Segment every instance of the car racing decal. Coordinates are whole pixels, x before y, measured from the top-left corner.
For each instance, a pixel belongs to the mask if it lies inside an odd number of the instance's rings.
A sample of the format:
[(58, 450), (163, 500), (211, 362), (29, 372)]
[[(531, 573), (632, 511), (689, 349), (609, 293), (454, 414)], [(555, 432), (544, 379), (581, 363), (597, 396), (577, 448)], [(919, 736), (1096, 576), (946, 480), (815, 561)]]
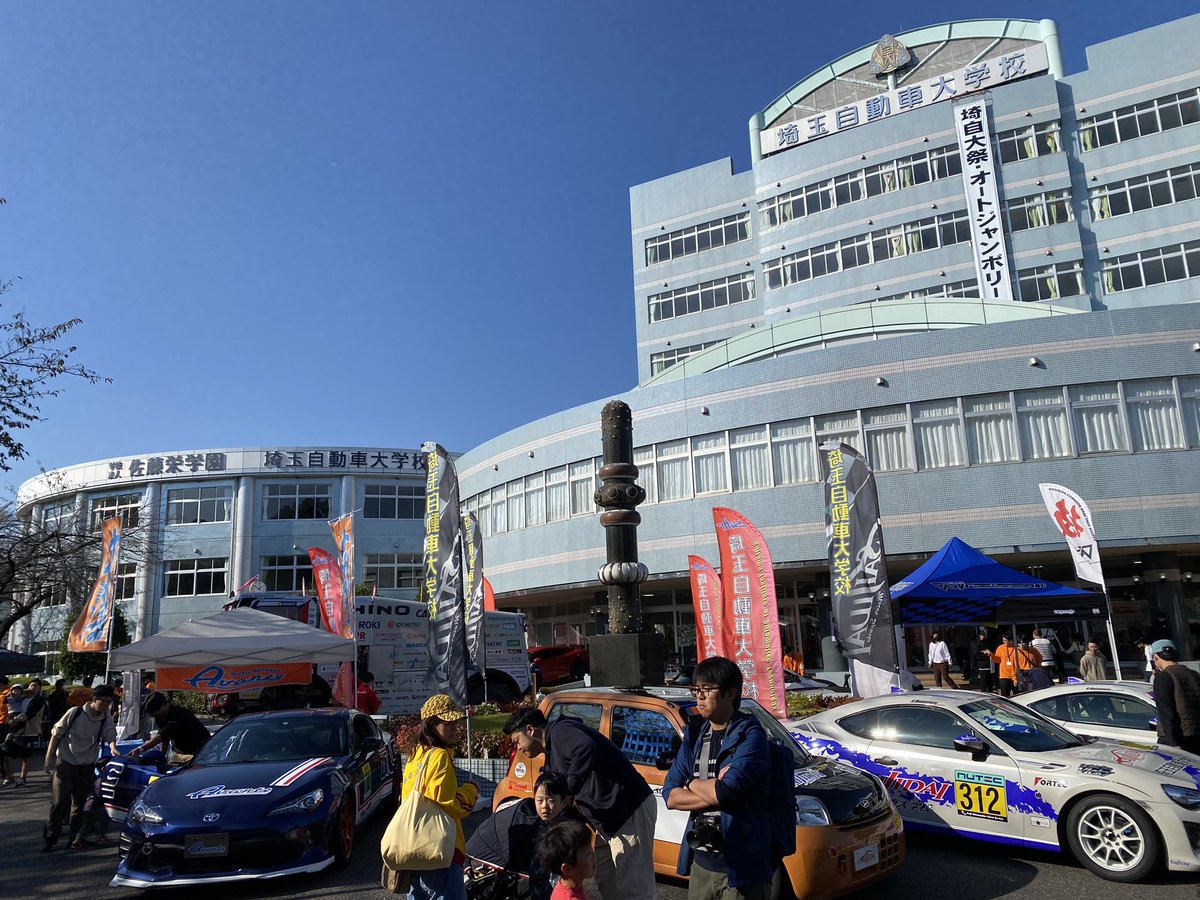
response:
[(332, 757), (324, 757), (310, 759), (288, 771), (271, 783), (271, 785), (281, 787), (290, 785), (305, 774), (323, 764), (331, 761)]
[[(902, 810), (933, 809), (934, 805), (954, 808), (965, 815), (957, 800), (959, 778), (955, 782), (917, 772), (898, 766), (884, 766), (877, 763), (866, 754), (852, 749), (832, 739), (815, 737), (792, 731), (794, 738), (812, 753), (845, 761), (858, 768), (880, 777), (884, 782), (895, 805)], [(1025, 815), (1033, 815), (1058, 820), (1057, 810), (1036, 791), (1002, 777), (957, 771), (956, 775), (993, 778), (1003, 783), (1001, 812), (989, 812), (994, 806), (992, 802), (985, 803), (982, 818), (997, 818), (1005, 822), (1010, 812)], [(999, 788), (999, 784), (983, 784), (979, 786)], [(988, 793), (983, 800), (997, 799)], [(962, 787), (965, 793), (967, 781), (963, 780)]]
[(210, 786), (187, 794), (188, 798), (194, 800), (218, 797), (249, 796), (260, 796), (270, 794), (274, 788), (269, 787), (227, 788), (222, 784)]
[(954, 783), (956, 811), (959, 815), (1008, 822), (1008, 810), (1006, 781), (1003, 776), (985, 773), (956, 770)]

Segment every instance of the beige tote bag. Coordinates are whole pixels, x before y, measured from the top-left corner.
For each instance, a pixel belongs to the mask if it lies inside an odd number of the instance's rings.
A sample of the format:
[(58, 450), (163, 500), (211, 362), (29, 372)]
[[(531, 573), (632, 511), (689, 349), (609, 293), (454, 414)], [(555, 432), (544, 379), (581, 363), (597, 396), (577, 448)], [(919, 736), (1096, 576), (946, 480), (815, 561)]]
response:
[(427, 751), (422, 760), (421, 767), (414, 781), (414, 787), (400, 805), (389, 824), (381, 841), (382, 858), (388, 868), (397, 871), (431, 871), (446, 868), (451, 864), (455, 848), (456, 834), (455, 822), (438, 804), (423, 795), (425, 767), (430, 755)]

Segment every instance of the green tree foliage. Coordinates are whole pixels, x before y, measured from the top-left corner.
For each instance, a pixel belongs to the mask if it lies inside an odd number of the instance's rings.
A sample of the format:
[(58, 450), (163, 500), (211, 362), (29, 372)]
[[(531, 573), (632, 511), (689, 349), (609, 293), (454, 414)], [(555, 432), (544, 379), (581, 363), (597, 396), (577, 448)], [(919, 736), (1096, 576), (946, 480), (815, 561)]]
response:
[[(61, 637), (57, 667), (62, 677), (72, 681), (77, 681), (88, 675), (103, 676), (106, 670), (107, 654), (99, 652), (80, 653), (67, 650), (67, 642), (70, 631), (82, 612), (84, 604), (80, 604), (71, 609)], [(126, 620), (120, 608), (120, 604), (116, 604), (114, 610), (112, 647), (116, 648), (131, 643)]]

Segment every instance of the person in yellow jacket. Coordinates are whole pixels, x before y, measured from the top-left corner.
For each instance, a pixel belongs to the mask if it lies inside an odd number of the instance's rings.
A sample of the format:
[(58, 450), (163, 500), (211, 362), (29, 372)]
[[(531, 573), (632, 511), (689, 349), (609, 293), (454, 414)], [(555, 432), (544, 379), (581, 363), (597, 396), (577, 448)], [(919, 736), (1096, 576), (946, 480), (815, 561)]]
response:
[(1004, 634), (1002, 640), (1002, 644), (991, 654), (998, 665), (999, 686), (1001, 695), (1010, 698), (1019, 679), (1019, 671), (1032, 669), (1041, 666), (1042, 659), (1040, 653), (1034, 648), (1025, 646), (1024, 640), (1021, 647), (1014, 646), (1011, 634)]
[(479, 787), (470, 781), (460, 785), (453, 765), (452, 751), (457, 742), (459, 725), (465, 715), (448, 695), (438, 694), (427, 699), (421, 710), (421, 722), (404, 768), (401, 802), (415, 789), (440, 806), (455, 822), (456, 837), (455, 852), (450, 866), (444, 869), (411, 873), (411, 900), (466, 900), (464, 881), (465, 841), (462, 822), (471, 812), (479, 795)]

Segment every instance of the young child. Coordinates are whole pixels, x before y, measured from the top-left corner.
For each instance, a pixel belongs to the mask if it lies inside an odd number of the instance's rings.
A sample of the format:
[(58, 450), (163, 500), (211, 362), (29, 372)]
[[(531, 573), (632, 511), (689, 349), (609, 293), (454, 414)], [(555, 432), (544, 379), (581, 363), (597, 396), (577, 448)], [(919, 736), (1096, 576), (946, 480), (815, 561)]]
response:
[[(543, 771), (535, 781), (533, 803), (538, 818), (533, 834), (535, 844), (539, 834), (571, 807), (572, 800), (568, 792), (566, 778), (562, 774)], [(543, 867), (536, 852), (532, 852), (528, 868), (531, 900), (550, 900), (553, 888), (558, 878), (557, 870)]]
[(538, 861), (546, 870), (559, 874), (559, 880), (551, 896), (551, 900), (590, 900), (582, 884), (586, 879), (594, 876), (596, 868), (592, 831), (584, 824), (570, 818), (546, 826), (539, 837), (537, 853)]

